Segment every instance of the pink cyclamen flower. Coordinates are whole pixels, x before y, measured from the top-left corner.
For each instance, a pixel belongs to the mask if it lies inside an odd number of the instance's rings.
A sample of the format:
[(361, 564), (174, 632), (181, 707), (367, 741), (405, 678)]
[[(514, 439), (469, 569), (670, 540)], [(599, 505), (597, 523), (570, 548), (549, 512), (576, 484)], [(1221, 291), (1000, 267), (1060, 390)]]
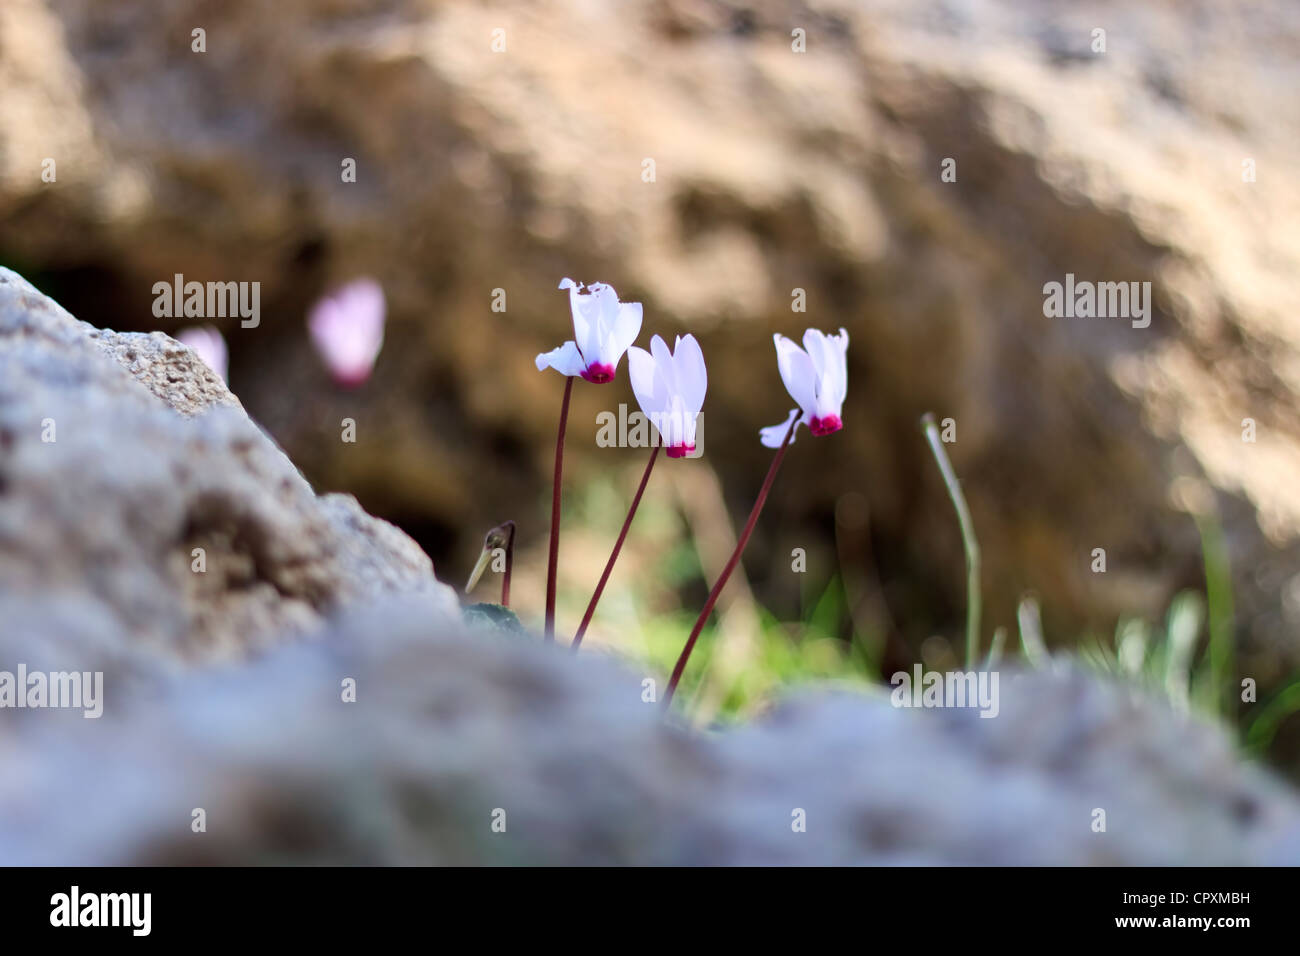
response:
[(650, 353), (635, 346), (628, 350), (629, 375), (634, 393), (642, 411), (658, 430), (669, 457), (680, 458), (695, 452), (696, 425), (707, 387), (707, 373), (701, 350), (693, 335), (677, 336), (673, 354), (659, 335), (652, 337)]
[(308, 326), (312, 342), (335, 381), (345, 387), (358, 387), (369, 378), (383, 343), (386, 304), (382, 288), (375, 280), (359, 279), (340, 287), (319, 300), (312, 308), (308, 318)]
[(792, 420), (799, 415), (798, 424), (807, 424), (814, 435), (827, 435), (842, 428), (841, 412), (847, 386), (846, 354), (848, 339), (847, 331), (841, 327), (839, 335), (826, 335), (815, 329), (808, 329), (803, 336), (804, 349), (782, 334), (774, 335), (780, 374), (790, 395), (799, 405), (782, 424), (761, 429), (762, 445), (773, 448), (780, 447)]
[(608, 383), (614, 379), (619, 360), (635, 340), (642, 325), (642, 305), (638, 303), (621, 303), (614, 289), (606, 283), (593, 283), (585, 288), (566, 277), (559, 285), (559, 289), (569, 289), (575, 339), (550, 352), (539, 354), (535, 359), (537, 369), (553, 368), (566, 376), (578, 376), (597, 384)]
[(204, 363), (224, 381), (227, 381), (228, 361), (228, 351), (224, 338), (217, 329), (209, 325), (186, 328), (176, 335), (176, 339), (193, 350)]

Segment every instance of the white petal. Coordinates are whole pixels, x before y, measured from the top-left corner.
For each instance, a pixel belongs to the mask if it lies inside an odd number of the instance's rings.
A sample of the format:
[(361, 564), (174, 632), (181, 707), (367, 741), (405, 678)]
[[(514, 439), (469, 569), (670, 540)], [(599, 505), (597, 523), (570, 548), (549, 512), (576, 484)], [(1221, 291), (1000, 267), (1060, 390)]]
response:
[(816, 376), (811, 358), (791, 340), (781, 334), (775, 334), (774, 340), (778, 357), (778, 366), (783, 381), (789, 393), (805, 413), (810, 413), (815, 410), (816, 390)]
[(826, 340), (824, 334), (819, 330), (810, 328), (805, 331), (803, 338), (804, 348), (811, 360), (818, 380), (822, 378), (826, 372), (827, 362)]
[(701, 349), (693, 335), (688, 335), (677, 338), (673, 361), (678, 389), (686, 408), (693, 412), (699, 412), (702, 407), (707, 388), (707, 372)]
[(560, 284), (559, 289), (568, 289), (569, 293), (571, 312), (575, 336), (574, 341), (580, 352), (584, 352), (589, 346), (593, 325), (589, 308), (587, 304), (590, 297), (582, 294), (582, 285), (566, 277)]
[(803, 341), (814, 370), (814, 382), (815, 404), (813, 410), (815, 416), (824, 417), (837, 412), (834, 402), (833, 395), (838, 392), (835, 364), (831, 358), (827, 338), (820, 330), (810, 328), (805, 331)]
[(537, 355), (535, 362), (538, 370), (543, 370), (548, 367), (552, 368), (566, 376), (580, 375), (586, 367), (582, 357), (573, 341), (567, 341), (560, 347), (549, 352)]
[(651, 339), (651, 352), (654, 358), (656, 365), (664, 379), (670, 392), (675, 393), (679, 390), (671, 353), (665, 342), (658, 334)]
[(827, 338), (832, 347), (831, 351), (835, 354), (837, 363), (838, 375), (837, 383), (838, 387), (833, 396), (837, 408), (842, 407), (847, 391), (847, 360), (846, 355), (849, 339), (847, 331), (841, 326), (840, 335)]
[(611, 347), (615, 356), (615, 365), (618, 357), (622, 355), (635, 341), (638, 336), (642, 326), (643, 310), (641, 303), (620, 303), (617, 314), (614, 319), (610, 335), (611, 341)]
[(847, 332), (841, 328), (839, 336), (827, 335), (815, 329), (805, 331), (804, 342), (816, 372), (816, 416), (840, 415), (847, 385), (846, 356)]
[(686, 408), (680, 395), (673, 394), (667, 409), (655, 423), (664, 445), (670, 447), (694, 444), (695, 428), (695, 415)]
[[(799, 409), (792, 409), (785, 422), (779, 425), (770, 426), (760, 430), (761, 442), (764, 446), (771, 448), (779, 448), (784, 440), (786, 433), (790, 426), (791, 421), (801, 414)], [(790, 440), (790, 444), (794, 443), (796, 435), (792, 434)], [(797, 433), (798, 424), (794, 428)]]
[(593, 297), (599, 309), (599, 316), (607, 328), (612, 328), (618, 318), (619, 300), (615, 289), (610, 284), (597, 282), (588, 285), (588, 291)]
[(667, 389), (658, 371), (653, 357), (643, 349), (633, 347), (628, 350), (628, 361), (629, 375), (634, 393), (642, 412), (649, 418), (663, 411), (667, 403)]
[(590, 283), (585, 294), (581, 295), (571, 292), (575, 318), (575, 332), (579, 332), (577, 325), (579, 311), (588, 324), (584, 336), (580, 332), (576, 342), (589, 365), (597, 363), (616, 366), (622, 352), (613, 352), (612, 333), (618, 314), (618, 301), (616, 291), (605, 283)]

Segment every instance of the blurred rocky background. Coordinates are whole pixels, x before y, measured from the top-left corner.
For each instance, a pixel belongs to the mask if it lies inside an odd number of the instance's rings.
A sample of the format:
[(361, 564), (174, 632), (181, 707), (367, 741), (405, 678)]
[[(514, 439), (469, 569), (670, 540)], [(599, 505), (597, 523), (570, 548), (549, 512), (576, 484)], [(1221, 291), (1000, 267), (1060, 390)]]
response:
[[(744, 673), (744, 635), (763, 622), (807, 619), (837, 580), (843, 605), (822, 622), (828, 640), (859, 645), (874, 670), (955, 663), (965, 599), (962, 551), (954, 517), (916, 423), (926, 410), (957, 423), (950, 454), (969, 497), (984, 553), (985, 641), (998, 624), (1015, 630), (1015, 602), (1036, 592), (1050, 642), (1068, 648), (1130, 616), (1158, 619), (1180, 590), (1206, 590), (1201, 527), (1219, 528), (1231, 572), (1237, 671), (1269, 694), (1300, 667), (1300, 501), (1293, 484), (1300, 467), (1300, 329), (1290, 307), (1300, 253), (1297, 179), (1300, 10), (1193, 2), (706, 2), (425, 2), (421, 0), (7, 0), (0, 8), (0, 259), (95, 327), (174, 332), (189, 322), (154, 318), (152, 284), (172, 279), (261, 282), (262, 324), (253, 330), (226, 320), (231, 389), (319, 491), (344, 491), (415, 538), (446, 581), (461, 581), (489, 527), (511, 517), (520, 525), (517, 601), (526, 620), (539, 617), (559, 376), (535, 372), (530, 359), (570, 335), (561, 277), (606, 281), (645, 306), (644, 336), (695, 331), (710, 365), (703, 460), (663, 464), (596, 627), (608, 643), (636, 650), (642, 623), (698, 606), (769, 461), (755, 434), (790, 408), (775, 369), (770, 333), (846, 327), (852, 339), (844, 432), (793, 448), (730, 597), (739, 673)], [(596, 447), (595, 414), (633, 400), (623, 374), (612, 387), (576, 387), (570, 430), (561, 627), (576, 625), (642, 461), (640, 452)], [(388, 338), (373, 380), (357, 391), (337, 391), (309, 348), (303, 318), (320, 293), (359, 274), (377, 277), (389, 298)], [(1086, 280), (1152, 282), (1153, 321), (1044, 318), (1042, 286), (1069, 273)], [(1300, 750), (1300, 725), (1280, 725), (1276, 759)], [(356, 419), (357, 443), (338, 440), (343, 417)], [(791, 573), (794, 547), (807, 549), (807, 572)], [(1093, 573), (1094, 548), (1106, 549), (1107, 572)], [(794, 289), (806, 293), (807, 313), (791, 312)], [(356, 183), (341, 181), (344, 160), (356, 160)], [(956, 160), (956, 182), (940, 179), (946, 158)], [(57, 181), (42, 181), (44, 160), (56, 160)]]

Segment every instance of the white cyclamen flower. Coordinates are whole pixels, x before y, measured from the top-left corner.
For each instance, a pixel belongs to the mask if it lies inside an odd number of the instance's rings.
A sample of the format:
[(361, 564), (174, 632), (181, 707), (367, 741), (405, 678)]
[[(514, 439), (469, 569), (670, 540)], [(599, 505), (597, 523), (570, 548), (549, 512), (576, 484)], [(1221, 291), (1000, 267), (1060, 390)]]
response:
[(826, 335), (815, 329), (808, 329), (803, 336), (804, 349), (782, 334), (774, 335), (780, 373), (787, 390), (800, 407), (791, 412), (783, 424), (761, 429), (761, 442), (768, 447), (779, 448), (792, 421), (798, 415), (798, 424), (807, 424), (814, 435), (826, 435), (842, 429), (842, 408), (847, 386), (846, 354), (848, 339), (847, 331), (841, 327), (839, 335)]
[(657, 335), (652, 338), (650, 353), (634, 346), (628, 350), (629, 374), (633, 390), (642, 411), (658, 430), (669, 457), (680, 458), (695, 452), (697, 418), (701, 410), (707, 386), (707, 373), (701, 350), (693, 335), (676, 338), (674, 353), (670, 353), (663, 339)]
[(606, 283), (594, 283), (586, 287), (565, 277), (558, 288), (569, 289), (575, 339), (550, 352), (539, 354), (535, 359), (537, 369), (553, 368), (566, 376), (580, 376), (592, 383), (608, 383), (614, 379), (619, 361), (638, 335), (642, 324), (642, 305), (638, 303), (620, 303), (614, 289)]
[(337, 383), (346, 387), (357, 387), (369, 378), (383, 342), (386, 306), (382, 287), (375, 280), (359, 278), (324, 297), (313, 306), (308, 319), (311, 340), (326, 366)]
[(215, 328), (209, 325), (186, 328), (176, 335), (176, 339), (193, 350), (204, 363), (224, 381), (227, 380), (228, 358), (227, 346), (221, 333)]

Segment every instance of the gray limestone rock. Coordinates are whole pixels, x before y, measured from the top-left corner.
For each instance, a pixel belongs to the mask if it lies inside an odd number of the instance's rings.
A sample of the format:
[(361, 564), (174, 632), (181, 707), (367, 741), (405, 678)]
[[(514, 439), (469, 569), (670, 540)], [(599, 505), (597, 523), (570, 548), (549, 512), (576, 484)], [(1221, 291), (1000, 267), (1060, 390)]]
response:
[(452, 591), (436, 581), (428, 556), (395, 527), (366, 515), (349, 495), (318, 495), (271, 439), (251, 420), (221, 382), (188, 348), (160, 333), (121, 335), (80, 323), (10, 270), (0, 269), (0, 593), (6, 601), (24, 601), (24, 638), (35, 642), (64, 631), (59, 616), (65, 606), (98, 606), (101, 641), (128, 639), (133, 652), (145, 648), (184, 660), (236, 656), (317, 628), (330, 613), (349, 602), (388, 593), (428, 590), (449, 614), (456, 608)]

